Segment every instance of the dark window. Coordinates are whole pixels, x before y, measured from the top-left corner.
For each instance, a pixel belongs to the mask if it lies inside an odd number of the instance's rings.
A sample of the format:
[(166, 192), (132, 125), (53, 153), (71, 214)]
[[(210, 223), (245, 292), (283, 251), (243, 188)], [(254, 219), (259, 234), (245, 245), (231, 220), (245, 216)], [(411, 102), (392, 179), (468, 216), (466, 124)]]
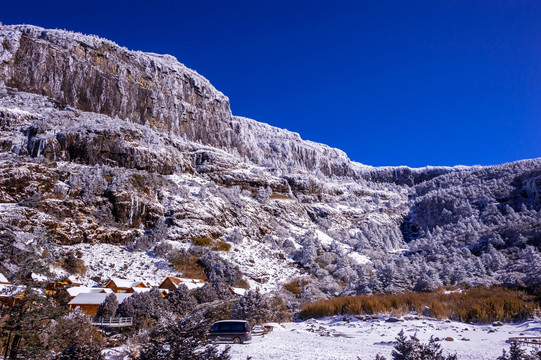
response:
[(232, 324), (232, 330), (235, 331), (241, 332), (245, 331), (243, 324), (244, 326), (244, 324), (239, 323), (236, 323)]
[(223, 323), (225, 324), (220, 324), (220, 331), (230, 331), (231, 329), (231, 325), (227, 323)]

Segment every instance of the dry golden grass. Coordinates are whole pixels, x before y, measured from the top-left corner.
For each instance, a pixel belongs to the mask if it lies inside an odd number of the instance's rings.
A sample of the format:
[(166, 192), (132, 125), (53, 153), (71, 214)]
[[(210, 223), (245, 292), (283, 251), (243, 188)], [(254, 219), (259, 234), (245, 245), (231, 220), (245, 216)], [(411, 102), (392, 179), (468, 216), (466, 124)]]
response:
[(313, 318), (343, 314), (381, 314), (402, 315), (414, 311), (421, 313), (426, 305), (430, 310), (430, 316), (441, 319), (450, 319), (460, 321), (470, 321), (484, 323), (489, 323), (495, 321), (503, 321), (507, 322), (524, 320), (532, 316), (538, 307), (533, 297), (523, 291), (495, 286), (491, 287), (481, 287), (466, 289), (462, 291), (446, 292), (442, 289), (428, 293), (416, 293), (412, 292), (399, 294), (350, 296), (318, 301), (304, 306), (301, 313), (302, 318)]
[(206, 274), (203, 267), (198, 263), (198, 258), (195, 256), (180, 253), (170, 260), (171, 263), (177, 271), (181, 272), (184, 277), (196, 279), (207, 280)]
[(231, 247), (231, 244), (230, 244), (225, 241), (221, 240), (222, 241), (218, 241), (213, 244), (211, 249), (215, 251), (230, 251)]
[(209, 237), (195, 237), (190, 240), (192, 241), (193, 245), (205, 247), (209, 246), (213, 241), (213, 239)]
[(192, 242), (194, 246), (209, 247), (215, 251), (229, 251), (231, 248), (231, 244), (230, 244), (223, 240), (218, 240), (211, 237), (205, 236), (207, 237), (195, 237), (191, 239)]
[(302, 290), (309, 282), (307, 279), (301, 277), (297, 277), (283, 286), (285, 290), (286, 290), (292, 293), (297, 296), (301, 294)]
[(293, 198), (286, 195), (283, 195), (274, 193), (269, 196), (270, 199), (285, 200), (292, 200)]

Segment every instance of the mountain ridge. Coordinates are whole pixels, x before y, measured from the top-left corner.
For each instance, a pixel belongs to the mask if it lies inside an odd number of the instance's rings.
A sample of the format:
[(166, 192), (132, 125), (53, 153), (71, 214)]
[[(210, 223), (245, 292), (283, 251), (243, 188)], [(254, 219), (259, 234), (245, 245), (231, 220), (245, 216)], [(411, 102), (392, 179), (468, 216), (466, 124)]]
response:
[[(169, 56), (130, 51), (102, 38), (23, 25), (0, 27), (0, 238), (2, 267), (14, 276), (28, 270), (29, 258), (63, 275), (66, 271), (56, 266), (67, 253), (65, 246), (94, 245), (105, 243), (139, 252), (149, 260), (156, 256), (170, 262), (175, 251), (187, 251), (200, 259), (209, 277), (236, 285), (243, 276), (251, 286), (266, 291), (275, 290), (295, 277), (310, 277), (299, 297), (311, 300), (343, 294), (431, 289), (440, 285), (491, 283), (537, 283), (540, 274), (532, 264), (539, 256), (541, 234), (540, 215), (541, 158), (485, 167), (372, 167), (351, 161), (343, 151), (302, 139), (299, 134), (231, 114), (229, 99), (201, 76)], [(87, 262), (87, 280), (109, 274), (88, 256), (82, 256)], [(229, 243), (231, 252), (194, 245), (201, 238)]]

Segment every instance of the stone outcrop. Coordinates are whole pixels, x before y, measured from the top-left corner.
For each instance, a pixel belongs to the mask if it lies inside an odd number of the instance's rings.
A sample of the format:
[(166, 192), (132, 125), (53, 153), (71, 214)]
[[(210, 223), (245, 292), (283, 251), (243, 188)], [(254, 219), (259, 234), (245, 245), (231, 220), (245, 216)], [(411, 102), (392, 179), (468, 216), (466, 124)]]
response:
[[(539, 255), (541, 240), (539, 186), (541, 174), (541, 158), (491, 167), (432, 167), (413, 169), (406, 167), (371, 167), (350, 161), (343, 151), (302, 139), (298, 134), (231, 114), (228, 99), (201, 76), (169, 56), (130, 51), (104, 39), (57, 30), (48, 30), (31, 26), (0, 26), (0, 265), (13, 272), (20, 270), (28, 257), (58, 252), (58, 245), (109, 243), (147, 251), (163, 240), (161, 248), (165, 252), (176, 241), (189, 248), (195, 239), (207, 239), (209, 246), (235, 245), (232, 251), (219, 256), (239, 266), (247, 277), (266, 289), (306, 271), (321, 285), (320, 296), (371, 291), (398, 291), (421, 287), (427, 274), (436, 279), (435, 284), (518, 281), (535, 284), (541, 272), (530, 266)], [(315, 294), (315, 284), (307, 284), (306, 297)], [(518, 277), (508, 280), (507, 268)], [(214, 253), (208, 258), (213, 262), (219, 257)], [(476, 274), (474, 279), (467, 279), (466, 274)]]
[(355, 176), (356, 168), (342, 151), (320, 144), (304, 141), (297, 134), (244, 118), (232, 116), (228, 98), (216, 89), (204, 78), (192, 70), (187, 68), (171, 56), (130, 51), (104, 39), (57, 30), (48, 30), (33, 26), (0, 26), (0, 82), (13, 89), (46, 96), (54, 100), (60, 109), (69, 107), (83, 111), (103, 114), (113, 118), (118, 118), (149, 126), (161, 132), (168, 132), (211, 146), (230, 149), (258, 164), (272, 164), (288, 172), (293, 166), (318, 171), (327, 176)]

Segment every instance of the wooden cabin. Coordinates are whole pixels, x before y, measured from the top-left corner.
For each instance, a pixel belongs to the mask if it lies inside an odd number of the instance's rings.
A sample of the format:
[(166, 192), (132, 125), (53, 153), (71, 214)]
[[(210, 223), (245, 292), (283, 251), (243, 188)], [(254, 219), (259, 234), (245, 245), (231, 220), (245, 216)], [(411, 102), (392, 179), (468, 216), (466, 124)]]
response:
[(72, 286), (73, 287), (82, 286), (82, 284), (78, 278), (74, 276), (69, 276), (66, 281), (68, 285)]
[(148, 288), (148, 285), (141, 281), (135, 282), (122, 279), (112, 278), (106, 283), (105, 288), (111, 289), (115, 293), (130, 293), (130, 289), (135, 288)]
[[(96, 316), (99, 306), (104, 302), (106, 298), (110, 294), (106, 293), (82, 293), (78, 295), (68, 303), (70, 309), (81, 308), (88, 316)], [(120, 304), (127, 298), (133, 295), (132, 293), (115, 293), (118, 303)]]
[(80, 294), (99, 293), (103, 293), (108, 294), (113, 293), (112, 289), (107, 288), (87, 287), (80, 286), (76, 286), (74, 287), (66, 288), (65, 290), (68, 294), (71, 300)]
[(199, 279), (176, 278), (174, 277), (168, 277), (159, 285), (159, 289), (162, 290), (174, 291), (182, 284), (186, 285), (189, 290), (200, 287), (204, 286), (204, 281)]

